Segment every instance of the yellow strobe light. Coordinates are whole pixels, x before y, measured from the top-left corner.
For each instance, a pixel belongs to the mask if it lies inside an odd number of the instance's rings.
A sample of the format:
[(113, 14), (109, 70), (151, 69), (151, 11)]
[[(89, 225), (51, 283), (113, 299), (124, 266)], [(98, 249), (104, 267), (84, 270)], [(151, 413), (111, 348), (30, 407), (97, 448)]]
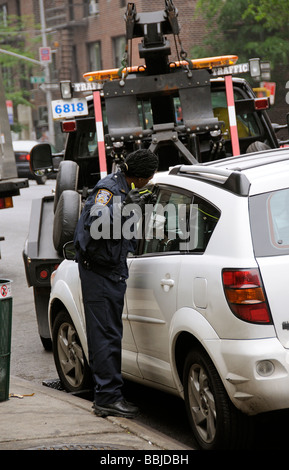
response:
[[(188, 61), (183, 61), (171, 62), (170, 65), (171, 68), (175, 68), (187, 65), (189, 61), (194, 69), (203, 69), (205, 68), (210, 69), (218, 67), (223, 67), (233, 65), (237, 62), (239, 56), (233, 55), (228, 55), (226, 56), (221, 56), (205, 58), (188, 60)], [(90, 82), (93, 81), (104, 82), (102, 81), (120, 79), (119, 69), (116, 68), (114, 69), (103, 70), (88, 72), (83, 75), (84, 79)], [(122, 69), (122, 73), (126, 74), (131, 73), (141, 72), (145, 71), (145, 65), (141, 65), (139, 66), (134, 66)]]

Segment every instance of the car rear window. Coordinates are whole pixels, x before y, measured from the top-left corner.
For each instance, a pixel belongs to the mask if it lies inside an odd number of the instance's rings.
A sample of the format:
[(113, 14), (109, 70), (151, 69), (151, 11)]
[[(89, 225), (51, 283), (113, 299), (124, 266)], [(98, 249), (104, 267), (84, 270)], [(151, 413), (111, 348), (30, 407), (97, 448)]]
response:
[(253, 243), (256, 256), (265, 256), (289, 254), (289, 188), (288, 188), (251, 197), (249, 202), (250, 216), (252, 231)]

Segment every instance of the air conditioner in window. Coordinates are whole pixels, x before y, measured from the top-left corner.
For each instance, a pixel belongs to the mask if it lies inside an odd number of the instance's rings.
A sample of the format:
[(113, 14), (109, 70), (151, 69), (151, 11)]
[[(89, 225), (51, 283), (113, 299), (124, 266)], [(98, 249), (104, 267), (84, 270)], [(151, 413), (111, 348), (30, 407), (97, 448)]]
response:
[(91, 15), (95, 15), (99, 13), (99, 7), (98, 2), (97, 4), (95, 0), (91, 0), (89, 4), (89, 14)]

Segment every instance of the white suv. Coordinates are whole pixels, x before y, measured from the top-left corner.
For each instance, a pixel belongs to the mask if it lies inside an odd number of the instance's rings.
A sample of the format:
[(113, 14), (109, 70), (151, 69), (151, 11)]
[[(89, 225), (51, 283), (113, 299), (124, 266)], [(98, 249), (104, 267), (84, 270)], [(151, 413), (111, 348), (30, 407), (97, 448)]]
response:
[[(123, 318), (124, 325), (122, 371), (126, 378), (179, 395), (184, 398), (189, 420), (196, 439), (202, 449), (232, 448), (247, 438), (246, 416), (289, 407), (289, 288), (289, 149), (277, 149), (218, 161), (207, 164), (175, 167), (168, 173), (156, 175), (154, 185), (157, 202), (143, 227), (143, 237), (139, 240), (138, 251), (128, 258), (129, 273)], [(77, 262), (65, 259), (54, 274), (49, 307), (49, 319), (54, 348), (55, 363), (62, 383), (67, 390), (76, 391), (87, 387), (90, 374), (87, 362), (87, 349), (84, 314)]]

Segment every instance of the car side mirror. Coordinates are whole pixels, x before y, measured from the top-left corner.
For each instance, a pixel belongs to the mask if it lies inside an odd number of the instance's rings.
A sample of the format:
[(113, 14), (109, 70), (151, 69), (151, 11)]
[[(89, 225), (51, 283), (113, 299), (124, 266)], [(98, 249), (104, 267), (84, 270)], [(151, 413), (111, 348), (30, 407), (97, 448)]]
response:
[(30, 153), (30, 165), (31, 169), (34, 173), (41, 170), (47, 173), (53, 171), (53, 164), (52, 153), (50, 144), (46, 143), (41, 143), (33, 147)]
[(70, 260), (74, 260), (75, 258), (76, 251), (75, 248), (73, 241), (71, 241), (64, 244), (63, 249), (63, 254), (65, 259)]

